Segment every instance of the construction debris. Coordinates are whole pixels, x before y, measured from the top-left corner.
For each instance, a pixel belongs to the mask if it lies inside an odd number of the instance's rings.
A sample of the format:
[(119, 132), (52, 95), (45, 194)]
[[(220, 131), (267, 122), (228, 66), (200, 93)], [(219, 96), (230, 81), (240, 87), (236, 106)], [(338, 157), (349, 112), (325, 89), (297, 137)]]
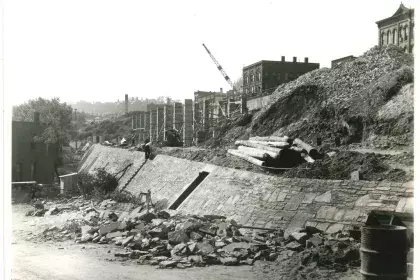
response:
[[(135, 214), (123, 213), (119, 215), (109, 210), (95, 210), (86, 203), (78, 200), (79, 206), (75, 206), (81, 216), (86, 216), (92, 213), (97, 213), (100, 218), (93, 222), (85, 219), (69, 221), (62, 229), (56, 226), (46, 229), (41, 233), (44, 238), (57, 240), (62, 239), (74, 239), (76, 243), (82, 243), (91, 242), (101, 244), (114, 244), (126, 250), (124, 252), (118, 251), (113, 256), (123, 259), (136, 259), (139, 264), (155, 265), (159, 268), (178, 268), (182, 269), (197, 266), (220, 264), (228, 266), (237, 265), (252, 265), (257, 261), (280, 261), (300, 252), (312, 252), (316, 250), (322, 250), (326, 245), (334, 252), (341, 249), (344, 266), (351, 261), (357, 263), (359, 259), (357, 248), (358, 241), (351, 238), (349, 234), (339, 232), (332, 234), (323, 233), (311, 227), (301, 228), (289, 228), (284, 231), (280, 229), (270, 229), (258, 230), (243, 226), (222, 216), (207, 215), (203, 216), (179, 215), (171, 216), (167, 211), (142, 211), (136, 207)], [(71, 210), (67, 207), (52, 206), (49, 211), (60, 213)], [(110, 200), (102, 202), (103, 206), (112, 204)], [(344, 259), (350, 255), (351, 259)]]
[(229, 149), (228, 153), (246, 160), (254, 164), (262, 167), (285, 168), (292, 168), (304, 162), (313, 163), (317, 159), (321, 159), (322, 155), (314, 148), (308, 144), (297, 138), (293, 141), (287, 136), (280, 137), (276, 136), (272, 136), (268, 137), (251, 137), (250, 140), (239, 140), (234, 143), (238, 146), (238, 150)]

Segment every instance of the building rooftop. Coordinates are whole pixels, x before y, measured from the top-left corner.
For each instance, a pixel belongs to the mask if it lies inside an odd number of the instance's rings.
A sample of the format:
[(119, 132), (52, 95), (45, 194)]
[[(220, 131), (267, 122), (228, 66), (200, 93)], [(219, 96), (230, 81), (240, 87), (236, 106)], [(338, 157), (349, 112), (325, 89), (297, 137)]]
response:
[(307, 64), (305, 65), (312, 64), (318, 64), (319, 66), (319, 63), (305, 62), (306, 61), (301, 62), (295, 61), (297, 62), (289, 61), (278, 61), (266, 60), (263, 60), (259, 61), (250, 65), (243, 67), (243, 69), (247, 69), (259, 64), (266, 63), (270, 63), (287, 64)]
[(385, 21), (399, 16), (410, 12), (414, 12), (414, 9), (405, 7), (402, 3), (401, 3), (399, 7), (395, 13), (390, 17), (377, 21), (376, 24), (379, 24)]

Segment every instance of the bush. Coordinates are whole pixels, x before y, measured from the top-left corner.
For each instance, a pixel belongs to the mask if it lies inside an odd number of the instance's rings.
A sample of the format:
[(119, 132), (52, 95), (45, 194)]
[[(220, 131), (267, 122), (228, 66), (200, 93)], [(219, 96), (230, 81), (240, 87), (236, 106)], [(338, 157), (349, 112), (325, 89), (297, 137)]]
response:
[(112, 192), (116, 189), (118, 184), (117, 179), (113, 175), (109, 173), (103, 168), (97, 168), (95, 174), (83, 173), (79, 174), (78, 183), (79, 190), (81, 191), (84, 196), (89, 195), (93, 195), (96, 197), (100, 197), (108, 194)]

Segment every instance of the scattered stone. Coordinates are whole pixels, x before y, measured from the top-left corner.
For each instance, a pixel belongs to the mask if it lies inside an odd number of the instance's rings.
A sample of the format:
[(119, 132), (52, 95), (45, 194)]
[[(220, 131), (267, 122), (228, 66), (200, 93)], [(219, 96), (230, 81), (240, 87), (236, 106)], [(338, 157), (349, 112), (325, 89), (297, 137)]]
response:
[(123, 246), (124, 247), (128, 245), (128, 243), (129, 243), (133, 240), (134, 236), (130, 236), (126, 238), (121, 242), (122, 247)]
[(170, 243), (175, 245), (184, 242), (188, 242), (189, 240), (188, 235), (184, 232), (186, 231), (180, 230), (174, 230), (176, 231), (169, 232), (168, 235), (168, 239)]
[(286, 247), (286, 248), (290, 250), (297, 251), (303, 248), (303, 245), (295, 241), (292, 242), (287, 244)]
[(162, 268), (174, 267), (176, 266), (178, 262), (174, 261), (163, 261), (159, 263), (159, 266)]
[(238, 265), (238, 259), (234, 257), (228, 257), (224, 258), (220, 258), (221, 263), (224, 265), (229, 266)]
[(306, 241), (309, 237), (306, 233), (302, 232), (295, 232), (290, 235), (293, 239), (302, 244), (305, 244)]
[(214, 253), (215, 250), (213, 246), (210, 244), (206, 242), (202, 242), (204, 243), (197, 243), (198, 252), (203, 255), (207, 255), (213, 253)]
[(203, 259), (201, 255), (190, 255), (189, 257), (188, 255), (188, 259), (190, 262), (197, 263), (203, 263)]
[(108, 214), (108, 218), (113, 221), (115, 222), (118, 221), (118, 217), (119, 219), (118, 215), (117, 215), (113, 212), (112, 212)]
[(109, 233), (117, 230), (119, 226), (119, 222), (113, 222), (107, 225), (103, 225), (105, 226), (100, 227), (98, 232), (101, 236), (105, 235)]
[(304, 228), (296, 227), (291, 227), (287, 228), (284, 232), (284, 237), (286, 240), (289, 239), (289, 238), (292, 233), (299, 232), (297, 233), (301, 232), (304, 232), (305, 230)]
[(159, 211), (157, 214), (157, 217), (163, 219), (168, 219), (170, 218), (170, 214), (168, 212), (161, 210), (163, 211)]
[(203, 238), (203, 236), (199, 233), (193, 231), (193, 232), (190, 233), (190, 238), (195, 241), (201, 241)]
[(111, 239), (116, 237), (120, 237), (123, 236), (123, 232), (119, 231), (115, 231), (117, 232), (112, 232), (107, 234), (106, 237), (106, 238)]
[(232, 252), (236, 250), (244, 249), (248, 249), (250, 248), (250, 244), (249, 243), (241, 242), (235, 242), (230, 244), (229, 244), (223, 247), (222, 249), (226, 252)]
[(45, 216), (54, 215), (56, 215), (61, 211), (57, 208), (59, 207), (54, 207), (50, 208), (46, 213), (45, 211)]

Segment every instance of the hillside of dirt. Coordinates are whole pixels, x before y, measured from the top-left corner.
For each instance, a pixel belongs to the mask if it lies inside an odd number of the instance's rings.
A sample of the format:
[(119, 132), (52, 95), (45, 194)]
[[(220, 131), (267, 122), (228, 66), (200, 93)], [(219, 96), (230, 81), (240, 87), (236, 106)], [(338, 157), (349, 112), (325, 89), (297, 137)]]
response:
[(276, 90), (271, 104), (252, 114), (222, 123), (219, 136), (215, 139), (209, 140), (206, 144), (210, 146), (229, 146), (239, 139), (251, 135), (265, 136), (269, 135), (288, 136), (292, 138), (298, 137), (313, 145), (319, 136), (325, 144), (333, 144), (336, 137), (340, 137), (342, 144), (358, 143), (364, 146), (386, 148), (404, 146), (412, 146), (414, 129), (413, 122), (413, 95), (414, 91), (413, 82), (414, 69), (413, 64), (413, 55), (404, 53), (399, 47), (390, 45), (385, 47), (374, 47), (355, 60), (338, 66), (331, 69), (325, 68), (310, 72), (291, 82), (280, 85)]
[(352, 172), (359, 171), (360, 176), (360, 180), (373, 181), (380, 181), (384, 180), (400, 182), (405, 182), (413, 180), (413, 172), (412, 168), (413, 162), (413, 155), (410, 153), (405, 153), (394, 155), (386, 155), (370, 153), (363, 154), (358, 152), (338, 150), (334, 151), (331, 156), (327, 155), (313, 163), (305, 163), (288, 170), (267, 170), (241, 159), (228, 154), (226, 150), (222, 148), (214, 148), (210, 149), (200, 148), (179, 148), (163, 147), (157, 149), (157, 153), (200, 162), (205, 162), (216, 165), (270, 175), (276, 176), (321, 179), (344, 180), (349, 180)]

